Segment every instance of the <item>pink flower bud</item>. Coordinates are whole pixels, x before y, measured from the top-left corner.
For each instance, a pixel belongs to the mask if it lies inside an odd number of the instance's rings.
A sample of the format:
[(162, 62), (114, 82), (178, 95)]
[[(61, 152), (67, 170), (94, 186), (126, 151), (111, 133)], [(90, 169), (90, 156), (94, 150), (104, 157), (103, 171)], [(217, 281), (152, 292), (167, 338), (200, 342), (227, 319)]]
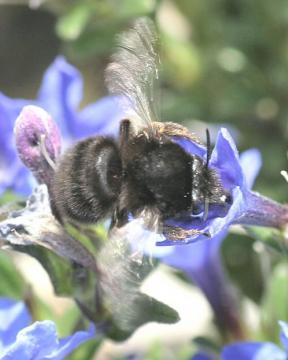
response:
[(42, 183), (50, 184), (50, 180), (53, 175), (54, 164), (60, 153), (61, 143), (60, 133), (56, 124), (48, 113), (40, 107), (30, 105), (24, 107), (17, 119), (15, 123), (14, 132), (15, 140), (18, 154), (23, 163), (31, 170), (38, 181)]

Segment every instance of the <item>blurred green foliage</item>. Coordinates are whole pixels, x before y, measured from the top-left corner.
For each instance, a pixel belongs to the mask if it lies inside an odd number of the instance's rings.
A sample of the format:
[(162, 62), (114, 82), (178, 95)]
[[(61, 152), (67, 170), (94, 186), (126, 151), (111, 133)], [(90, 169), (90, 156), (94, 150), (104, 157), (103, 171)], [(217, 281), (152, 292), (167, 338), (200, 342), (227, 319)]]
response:
[(277, 343), (279, 341), (277, 337), (278, 323), (278, 319), (288, 322), (288, 309), (287, 305), (288, 301), (288, 289), (287, 285), (288, 271), (288, 266), (287, 261), (281, 261), (275, 268), (269, 278), (267, 289), (262, 301), (261, 307), (262, 323), (263, 329), (266, 336), (266, 340), (273, 341)]

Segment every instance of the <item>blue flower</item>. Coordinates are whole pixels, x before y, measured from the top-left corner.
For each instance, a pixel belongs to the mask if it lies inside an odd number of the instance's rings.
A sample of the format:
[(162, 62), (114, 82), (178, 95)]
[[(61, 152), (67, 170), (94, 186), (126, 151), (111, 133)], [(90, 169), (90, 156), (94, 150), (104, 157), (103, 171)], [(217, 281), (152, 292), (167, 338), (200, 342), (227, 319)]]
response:
[[(203, 352), (199, 352), (192, 356), (191, 360), (215, 360), (215, 358), (211, 356), (210, 355)], [(234, 360), (236, 360), (235, 358)]]
[[(211, 241), (216, 237), (221, 238), (222, 234), (226, 233), (230, 225), (235, 224), (249, 224), (279, 227), (288, 221), (288, 207), (277, 203), (258, 194), (250, 190), (261, 165), (261, 157), (258, 149), (252, 149), (239, 156), (235, 143), (227, 130), (223, 128), (219, 131), (213, 152), (208, 166), (215, 170), (224, 189), (230, 193), (232, 197), (232, 204), (224, 206), (210, 206), (208, 215), (205, 221), (201, 214), (198, 218), (193, 215), (167, 220), (165, 224), (187, 230), (195, 230), (199, 232), (180, 240), (169, 239), (164, 234), (153, 236), (149, 234), (149, 230), (145, 229), (145, 237), (149, 238), (150, 242), (165, 247), (168, 245), (173, 246), (177, 245), (186, 246), (191, 243), (202, 240)], [(176, 137), (173, 140), (177, 143), (188, 153), (192, 155), (197, 155), (205, 160), (207, 150), (202, 146), (190, 140)], [(139, 221), (131, 216), (131, 220), (135, 229)], [(158, 251), (154, 249), (153, 251), (166, 254), (169, 250)]]
[[(203, 235), (194, 235), (184, 241), (172, 241), (159, 234), (154, 234), (150, 231), (141, 229), (142, 222), (135, 218), (129, 225), (136, 241), (129, 237), (132, 247), (137, 249), (141, 248), (147, 253), (159, 258), (165, 263), (181, 270), (203, 291), (213, 310), (220, 325), (234, 335), (235, 338), (242, 339), (242, 329), (235, 291), (227, 278), (221, 263), (220, 246), (228, 231), (230, 225), (237, 224), (246, 224), (281, 227), (288, 223), (288, 207), (277, 203), (256, 193), (251, 190), (252, 186), (261, 166), (261, 156), (257, 149), (248, 150), (239, 156), (235, 143), (226, 129), (221, 129), (218, 134), (217, 140), (211, 157), (210, 166), (216, 170), (223, 186), (232, 196), (232, 203), (227, 212), (223, 214), (216, 208), (210, 210), (206, 221), (200, 218), (191, 217), (182, 221), (173, 219), (173, 224), (186, 230), (194, 229), (210, 234), (210, 239)], [(205, 159), (206, 149), (191, 141), (182, 139), (174, 139), (189, 153), (197, 155)]]
[[(141, 232), (141, 226), (136, 226), (136, 219), (131, 226), (134, 238), (137, 231), (137, 247), (141, 242), (146, 252), (160, 258), (163, 262), (184, 272), (186, 276), (190, 279), (203, 291), (213, 310), (219, 325), (230, 332), (238, 339), (242, 337), (242, 330), (235, 290), (227, 277), (222, 265), (220, 250), (221, 245), (228, 232), (229, 225), (234, 223), (245, 212), (246, 198), (251, 192), (251, 188), (253, 184), (261, 166), (261, 156), (257, 149), (248, 150), (239, 157), (236, 147), (227, 130), (221, 129), (211, 159), (211, 166), (217, 170), (225, 189), (229, 190), (233, 195), (233, 202), (227, 214), (221, 217), (212, 213), (206, 221), (194, 219), (189, 223), (183, 223), (179, 225), (187, 228), (193, 227), (207, 231), (211, 234), (211, 238), (200, 236), (188, 240), (188, 242), (163, 240), (163, 236), (155, 235), (146, 230)], [(179, 143), (187, 151), (204, 157), (206, 153), (204, 148), (189, 141), (180, 139)], [(154, 246), (155, 242), (159, 245), (175, 245), (173, 246)], [(133, 238), (131, 241), (135, 247)]]
[(54, 322), (48, 320), (34, 323), (30, 325), (31, 321), (31, 317), (23, 302), (19, 302), (5, 298), (0, 298), (0, 359), (3, 360), (60, 360), (64, 358), (83, 343), (95, 337), (95, 328), (92, 324), (88, 331), (78, 331), (73, 335), (59, 340)]
[[(225, 190), (226, 190), (232, 195), (232, 204), (228, 210), (224, 212), (221, 208), (215, 207), (210, 209), (207, 220), (203, 221), (202, 217), (197, 218), (193, 217), (180, 221), (173, 221), (173, 224), (187, 230), (196, 229), (203, 233), (199, 235), (194, 235), (178, 244), (186, 244), (207, 238), (204, 234), (209, 234), (212, 239), (228, 229), (231, 224), (240, 223), (253, 223), (253, 219), (251, 219), (250, 212), (255, 209), (255, 193), (250, 192), (251, 186), (258, 172), (261, 165), (261, 160), (259, 152), (255, 149), (251, 149), (240, 158), (235, 144), (227, 129), (221, 129), (218, 134), (215, 146), (213, 150), (210, 162), (210, 167), (216, 171)], [(205, 159), (206, 153), (206, 149), (191, 141), (181, 139), (177, 141), (188, 153), (195, 154)], [(164, 241), (158, 243), (158, 245), (175, 245), (175, 241), (165, 239)], [(260, 214), (262, 209), (259, 209)]]
[[(206, 238), (202, 236), (197, 236), (182, 242), (177, 243), (165, 240), (156, 245), (175, 245), (158, 250), (152, 248), (151, 252), (165, 263), (183, 271), (204, 293), (213, 310), (219, 325), (230, 332), (237, 340), (242, 338), (242, 327), (237, 298), (234, 288), (227, 278), (221, 260), (220, 248), (223, 240), (227, 234), (229, 226), (233, 224), (273, 226), (280, 228), (288, 223), (288, 208), (256, 193), (251, 190), (252, 186), (261, 166), (261, 157), (259, 152), (255, 149), (248, 150), (239, 156), (235, 145), (227, 130), (223, 129), (219, 132), (210, 165), (215, 168), (219, 175), (224, 188), (232, 194), (233, 200), (232, 204), (225, 216), (219, 216), (217, 212), (210, 214), (207, 221), (195, 220), (177, 225), (186, 229), (193, 228), (210, 233), (211, 238)], [(182, 141), (182, 146), (187, 150), (202, 156), (198, 145)]]
[(282, 321), (278, 321), (281, 328), (281, 340), (285, 350), (280, 349), (279, 347), (272, 343), (268, 342), (240, 342), (225, 346), (222, 352), (221, 360), (267, 360), (287, 360), (288, 352), (288, 324)]
[(88, 105), (79, 111), (79, 105), (82, 98), (83, 88), (82, 78), (78, 70), (71, 65), (67, 63), (63, 57), (59, 56), (45, 72), (39, 92), (36, 100), (12, 99), (0, 93), (0, 194), (7, 189), (12, 190), (19, 194), (26, 195), (30, 194), (35, 182), (31, 173), (22, 163), (18, 157), (16, 151), (13, 134), (13, 130), (15, 121), (23, 107), (27, 105), (38, 105), (47, 111), (57, 123), (60, 129), (63, 140), (64, 146), (69, 144), (76, 139), (99, 133), (112, 135), (117, 134), (122, 113), (115, 100), (112, 96), (102, 98), (96, 102)]

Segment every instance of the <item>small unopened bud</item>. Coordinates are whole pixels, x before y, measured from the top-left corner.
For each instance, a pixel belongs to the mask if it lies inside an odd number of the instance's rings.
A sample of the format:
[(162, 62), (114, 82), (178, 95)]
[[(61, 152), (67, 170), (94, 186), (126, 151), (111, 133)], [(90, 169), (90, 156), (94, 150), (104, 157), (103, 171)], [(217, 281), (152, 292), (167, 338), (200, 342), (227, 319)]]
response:
[(55, 162), (60, 153), (61, 143), (60, 133), (56, 124), (48, 113), (40, 107), (29, 105), (30, 106), (25, 106), (16, 120), (14, 130), (15, 141), (19, 157), (22, 161), (33, 173), (37, 180), (41, 183), (45, 183), (49, 186), (51, 178), (53, 175)]

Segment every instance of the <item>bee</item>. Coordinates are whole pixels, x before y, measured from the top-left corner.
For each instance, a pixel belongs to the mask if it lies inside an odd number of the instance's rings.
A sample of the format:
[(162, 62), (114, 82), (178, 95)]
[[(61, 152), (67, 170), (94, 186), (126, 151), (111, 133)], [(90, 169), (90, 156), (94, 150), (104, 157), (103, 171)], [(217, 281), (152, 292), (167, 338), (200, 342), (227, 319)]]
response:
[[(62, 223), (69, 222), (82, 228), (82, 224), (95, 224), (107, 218), (111, 218), (109, 238), (96, 254), (99, 285), (96, 292), (97, 303), (108, 310), (119, 328), (129, 333), (139, 326), (139, 314), (151, 312), (151, 299), (141, 293), (140, 283), (150, 270), (152, 263), (142, 256), (150, 234), (158, 234), (176, 243), (204, 233), (196, 229), (186, 229), (176, 225), (178, 220), (194, 221), (195, 217), (207, 218), (211, 204), (225, 208), (231, 201), (231, 196), (224, 188), (216, 171), (209, 166), (211, 153), (210, 136), (207, 130), (207, 155), (205, 160), (196, 154), (187, 153), (180, 143), (183, 139), (202, 145), (198, 138), (182, 125), (175, 123), (159, 121), (155, 95), (157, 86), (159, 58), (157, 51), (157, 36), (152, 22), (146, 18), (139, 18), (132, 28), (118, 37), (118, 48), (106, 70), (106, 83), (111, 94), (116, 94), (121, 100), (126, 113), (125, 118), (120, 122), (118, 138), (99, 136), (91, 137), (78, 142), (57, 160), (51, 186), (49, 190), (51, 208), (56, 218)], [(137, 243), (135, 247), (134, 237)]]
[(176, 226), (167, 225), (167, 220), (190, 216), (193, 222), (193, 215), (206, 218), (211, 204), (225, 206), (231, 202), (231, 196), (223, 187), (216, 171), (209, 166), (211, 152), (210, 137), (207, 130), (207, 156), (205, 161), (199, 156), (188, 153), (177, 143), (177, 139), (185, 139), (201, 144), (197, 137), (182, 125), (170, 122), (160, 122), (157, 113), (155, 96), (159, 59), (157, 51), (157, 36), (152, 22), (144, 17), (136, 21), (133, 28), (119, 36), (118, 48), (106, 70), (106, 82), (110, 93), (120, 95), (127, 110), (127, 117), (120, 122), (119, 138), (96, 136), (80, 141), (64, 154), (58, 161), (52, 187), (52, 202), (54, 211), (60, 219), (67, 219), (72, 222), (94, 224), (108, 217), (112, 218), (112, 228), (120, 228), (129, 222), (129, 218), (143, 218), (145, 226), (149, 229), (162, 234), (170, 240), (184, 240), (201, 232), (197, 230), (186, 230)]

